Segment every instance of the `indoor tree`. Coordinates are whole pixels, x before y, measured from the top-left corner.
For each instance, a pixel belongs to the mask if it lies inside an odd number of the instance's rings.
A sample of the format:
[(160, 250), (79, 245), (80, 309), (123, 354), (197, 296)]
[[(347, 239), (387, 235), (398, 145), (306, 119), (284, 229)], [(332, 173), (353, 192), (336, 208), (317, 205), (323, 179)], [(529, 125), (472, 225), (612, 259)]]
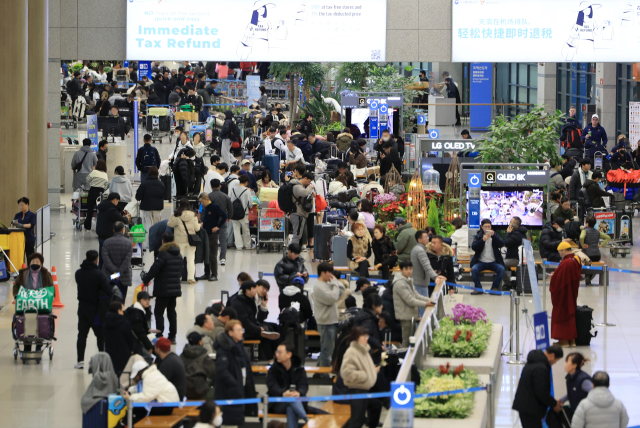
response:
[(290, 106), (291, 124), (293, 125), (299, 121), (300, 115), (298, 107), (298, 102), (300, 94), (299, 78), (303, 78), (303, 90), (308, 100), (311, 93), (309, 87), (314, 87), (322, 85), (325, 71), (323, 67), (320, 63), (306, 62), (278, 62), (270, 64), (270, 71), (276, 79), (281, 81), (288, 80), (290, 88)]

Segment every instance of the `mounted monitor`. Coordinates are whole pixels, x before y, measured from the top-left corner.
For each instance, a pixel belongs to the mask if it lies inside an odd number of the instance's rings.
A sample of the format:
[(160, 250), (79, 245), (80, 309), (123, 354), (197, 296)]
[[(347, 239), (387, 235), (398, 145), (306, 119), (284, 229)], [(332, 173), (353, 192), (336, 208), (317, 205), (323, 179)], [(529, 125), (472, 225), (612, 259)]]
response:
[(482, 187), (480, 194), (480, 220), (487, 219), (491, 220), (492, 225), (498, 228), (507, 227), (513, 217), (518, 217), (522, 220), (522, 225), (529, 228), (541, 228), (544, 224), (543, 208), (544, 196), (543, 187)]

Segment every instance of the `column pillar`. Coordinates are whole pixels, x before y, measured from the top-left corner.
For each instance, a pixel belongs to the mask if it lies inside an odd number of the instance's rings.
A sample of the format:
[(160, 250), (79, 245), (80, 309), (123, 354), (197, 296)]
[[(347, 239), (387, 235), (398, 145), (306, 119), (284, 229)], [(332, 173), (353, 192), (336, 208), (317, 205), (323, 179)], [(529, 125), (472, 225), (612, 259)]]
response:
[(539, 106), (544, 105), (545, 112), (552, 113), (556, 111), (557, 95), (557, 84), (556, 86), (557, 78), (557, 67), (556, 63), (545, 63), (538, 65), (537, 84), (537, 100), (536, 104)]
[[(18, 210), (17, 201), (20, 197), (27, 195), (27, 127), (28, 103), (27, 96), (25, 92), (20, 96), (12, 97), (11, 101), (0, 103), (0, 169), (2, 173), (2, 202), (0, 206), (0, 219), (7, 225)], [(0, 74), (5, 82), (24, 82), (28, 75), (28, 48), (27, 44), (28, 18), (27, 1), (9, 1), (4, 3), (0, 15), (0, 39), (3, 45), (3, 51), (0, 57)], [(34, 70), (34, 74), (40, 71)]]
[(28, 183), (27, 189), (33, 211), (48, 203), (48, 147), (47, 140), (48, 52), (48, 0), (28, 0), (28, 58), (29, 70), (37, 70), (38, 72), (30, 73), (28, 88), (30, 102), (28, 112)]
[[(609, 150), (613, 145), (617, 138), (616, 125), (616, 116), (617, 112), (616, 97), (617, 72), (616, 63), (596, 63), (596, 111), (599, 116), (600, 125), (605, 128), (609, 141), (608, 146)], [(587, 123), (590, 123), (592, 117), (587, 117)]]

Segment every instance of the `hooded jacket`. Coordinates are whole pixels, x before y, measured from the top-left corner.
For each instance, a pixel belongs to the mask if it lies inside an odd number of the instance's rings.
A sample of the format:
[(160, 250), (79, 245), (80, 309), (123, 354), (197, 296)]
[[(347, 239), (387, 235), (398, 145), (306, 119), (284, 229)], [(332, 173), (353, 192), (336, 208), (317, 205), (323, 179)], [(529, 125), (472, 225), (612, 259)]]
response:
[(349, 154), (349, 162), (351, 165), (355, 165), (358, 169), (366, 168), (367, 166), (367, 159), (365, 154), (357, 148), (356, 154), (350, 151)]
[(429, 257), (427, 254), (426, 246), (420, 243), (417, 243), (412, 250), (410, 254), (410, 260), (413, 266), (412, 278), (415, 285), (424, 287), (429, 286), (430, 283), (435, 280), (438, 275), (434, 270), (430, 263)]
[(552, 408), (556, 406), (557, 402), (551, 393), (551, 367), (545, 353), (540, 350), (534, 350), (529, 352), (526, 364), (523, 369), (512, 406), (513, 410), (542, 419), (547, 412), (548, 407)]
[(552, 186), (556, 189), (564, 189), (566, 188), (566, 184), (563, 177), (562, 178), (561, 172), (555, 169), (556, 168), (551, 168), (550, 171), (550, 181)]
[(557, 231), (553, 222), (547, 222), (543, 228), (540, 237), (540, 254), (541, 258), (546, 259), (553, 255), (558, 253), (557, 246), (561, 243), (563, 239), (563, 235), (562, 231)]
[(303, 294), (299, 286), (295, 285), (288, 285), (283, 288), (278, 298), (279, 307), (280, 311), (291, 306), (294, 301), (300, 305), (298, 310), (301, 323), (307, 321), (313, 317), (313, 310), (309, 298)]
[(123, 315), (108, 313), (105, 315), (104, 336), (104, 350), (110, 355), (115, 371), (118, 376), (122, 373), (128, 361), (135, 349), (136, 338), (133, 334), (130, 324)]
[(131, 287), (132, 283), (132, 272), (131, 261), (133, 249), (132, 242), (120, 232), (115, 234), (104, 242), (101, 255), (103, 263), (103, 271), (108, 277), (115, 273), (120, 273), (120, 281), (123, 286), (127, 287)]
[(528, 231), (525, 227), (521, 225), (510, 233), (506, 233), (504, 237), (504, 244), (507, 249), (506, 255), (506, 259), (519, 259), (518, 248), (522, 245), (523, 241), (526, 237)]
[(602, 197), (612, 197), (614, 194), (607, 192), (601, 188), (599, 184), (591, 179), (587, 179), (583, 186), (586, 190), (590, 201), (593, 208), (601, 208), (606, 206)]
[[(299, 256), (294, 260), (289, 259), (286, 255), (275, 265), (274, 274), (278, 287), (281, 289), (293, 283), (293, 279), (297, 277), (298, 272), (302, 273), (308, 271), (305, 266), (303, 257)], [(310, 279), (307, 275), (306, 279), (304, 276), (305, 284)]]
[(88, 371), (92, 376), (91, 383), (81, 398), (81, 407), (84, 415), (93, 407), (111, 394), (118, 394), (119, 382), (114, 370), (112, 362), (108, 354), (104, 352), (99, 352), (92, 356), (90, 361)]
[[(209, 353), (213, 353), (213, 341), (209, 334), (211, 332), (206, 330), (200, 326), (196, 324), (191, 329), (187, 331), (186, 336), (187, 337), (193, 332), (199, 333), (202, 337), (202, 343), (203, 341), (202, 347)], [(216, 319), (218, 317), (213, 317)]]
[(468, 225), (464, 224), (460, 229), (455, 230), (451, 237), (452, 243), (457, 244), (456, 250), (458, 254), (468, 254), (469, 250), (469, 232)]
[(344, 383), (349, 388), (354, 389), (369, 390), (375, 385), (377, 378), (376, 368), (372, 359), (369, 353), (370, 349), (369, 345), (362, 345), (357, 341), (352, 341), (350, 344), (343, 357), (340, 373)]
[[(151, 318), (151, 312), (150, 308), (144, 308), (141, 303), (138, 301), (124, 311), (124, 315), (131, 325), (131, 329), (137, 339), (137, 341), (142, 348), (148, 351), (153, 350), (154, 346), (148, 338), (149, 330), (150, 330), (149, 325)], [(136, 353), (140, 352), (139, 346), (136, 346)]]
[[(189, 242), (187, 234), (194, 235), (201, 229), (196, 214), (190, 210), (184, 210), (179, 218), (172, 214), (167, 224), (167, 226), (174, 228), (175, 243), (179, 245), (188, 245)], [(185, 226), (186, 225), (187, 229), (185, 232)]]
[(192, 345), (186, 344), (180, 357), (182, 361), (185, 369), (187, 382), (186, 387), (186, 398), (193, 400), (207, 399), (207, 394), (214, 384), (216, 367), (215, 362), (208, 354), (212, 352), (199, 345)]
[(302, 119), (297, 128), (297, 130), (303, 134), (308, 138), (309, 134), (313, 132), (313, 127), (312, 123), (308, 121), (306, 117)]
[(351, 134), (346, 132), (339, 134), (336, 139), (336, 145), (339, 151), (341, 152), (345, 152), (349, 151), (353, 138)]
[(318, 325), (328, 325), (337, 324), (339, 320), (338, 305), (339, 301), (344, 298), (347, 291), (344, 284), (337, 279), (326, 282), (318, 279), (314, 285), (312, 297), (314, 301), (315, 317)]
[(599, 386), (590, 391), (586, 399), (582, 400), (575, 410), (572, 420), (572, 428), (626, 428), (628, 424), (629, 420), (626, 408), (620, 400), (616, 399), (608, 388), (603, 386)]
[(418, 294), (414, 287), (412, 278), (407, 278), (403, 275), (398, 275), (393, 283), (393, 301), (396, 320), (410, 320), (413, 318), (418, 319), (419, 315), (418, 308), (424, 308), (429, 300), (429, 298)]
[(181, 288), (181, 278), (183, 266), (183, 257), (181, 256), (179, 246), (174, 242), (170, 242), (162, 245), (159, 250), (158, 256), (146, 275), (142, 279), (143, 283), (148, 285), (151, 280), (154, 278), (153, 297), (177, 297), (182, 295)]
[(398, 256), (398, 262), (409, 261), (411, 258), (411, 253), (413, 249), (417, 244), (415, 237), (416, 230), (413, 226), (411, 222), (407, 222), (407, 223), (398, 228), (398, 232), (396, 236), (395, 248), (396, 248)]
[(120, 194), (120, 202), (131, 202), (133, 198), (133, 188), (131, 182), (127, 176), (123, 175), (114, 175), (110, 184), (109, 185), (109, 192), (114, 192)]
[(134, 391), (131, 395), (131, 401), (146, 403), (154, 400), (160, 403), (173, 402), (177, 402), (181, 401), (178, 393), (175, 387), (158, 369), (156, 365), (151, 365), (142, 372), (142, 392), (137, 393), (137, 386), (133, 386), (130, 388), (130, 392)]
[(97, 206), (98, 213), (96, 221), (96, 232), (99, 239), (105, 240), (114, 235), (113, 228), (114, 224), (118, 221), (128, 224), (128, 218), (121, 215), (117, 207), (109, 200), (104, 200)]
[[(251, 366), (246, 353), (243, 348), (243, 341), (236, 343), (227, 333), (223, 332), (218, 335), (214, 345), (216, 352), (216, 370), (214, 396), (215, 400), (255, 398), (256, 394)], [(257, 404), (225, 406), (223, 414), (223, 425), (244, 425), (245, 416), (257, 416)], [(243, 368), (245, 369), (246, 378), (243, 386)]]
[(284, 392), (288, 391), (291, 385), (296, 385), (295, 390), (300, 393), (301, 398), (306, 396), (309, 387), (307, 375), (305, 369), (301, 365), (301, 361), (299, 357), (294, 354), (291, 359), (291, 367), (287, 370), (284, 365), (276, 361), (272, 365), (267, 374), (266, 382), (269, 396), (278, 397), (282, 397)]
[(156, 177), (148, 177), (145, 181), (141, 183), (136, 192), (135, 196), (136, 200), (140, 201), (140, 210), (145, 211), (161, 211), (164, 209), (165, 187), (163, 182)]
[[(475, 253), (470, 263), (470, 267), (472, 267), (480, 261), (480, 257), (485, 247), (486, 243), (483, 239), (483, 232), (481, 228), (478, 233), (474, 237), (472, 245), (472, 249)], [(505, 244), (501, 237), (495, 232), (491, 238), (491, 242), (493, 250), (495, 261), (497, 263), (504, 266), (504, 263), (501, 251), (501, 249)]]
[(427, 253), (432, 269), (437, 273), (447, 278), (447, 282), (456, 283), (455, 278), (453, 262), (453, 250), (449, 245), (443, 242), (442, 245), (442, 255), (437, 255), (432, 249), (432, 243), (429, 243), (426, 247)]
[[(93, 167), (97, 164), (97, 157), (91, 146), (82, 146), (74, 155), (71, 162), (71, 169), (75, 168), (82, 161), (82, 168), (76, 173), (74, 173), (72, 185), (74, 191), (75, 190), (82, 188), (85, 183), (87, 176), (93, 171)], [(84, 158), (84, 161), (81, 160)]]
[(313, 162), (313, 148), (306, 138), (301, 140), (298, 140), (297, 144), (296, 142), (296, 147), (300, 149), (303, 155), (304, 161), (308, 164)]
[(100, 321), (102, 321), (106, 313), (112, 290), (108, 277), (100, 269), (97, 264), (84, 260), (81, 265), (79, 270), (76, 271), (75, 278), (77, 285), (78, 311), (78, 315), (82, 314), (87, 322), (93, 323), (96, 315), (100, 314)]

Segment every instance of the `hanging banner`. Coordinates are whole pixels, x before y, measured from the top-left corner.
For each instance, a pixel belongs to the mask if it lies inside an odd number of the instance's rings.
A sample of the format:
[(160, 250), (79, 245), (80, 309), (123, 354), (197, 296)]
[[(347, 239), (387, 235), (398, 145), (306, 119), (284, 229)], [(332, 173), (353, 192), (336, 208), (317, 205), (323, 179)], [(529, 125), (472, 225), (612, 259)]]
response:
[(86, 119), (87, 117), (87, 136), (91, 141), (91, 147), (93, 151), (98, 151), (98, 118), (97, 114), (87, 114)]
[(254, 103), (258, 102), (254, 100), (259, 100), (261, 95), (260, 89), (260, 76), (252, 76), (250, 75), (246, 77), (247, 91), (246, 90), (247, 99), (247, 107)]
[(485, 130), (491, 125), (492, 115), (492, 105), (472, 105), (475, 103), (492, 104), (492, 63), (471, 63), (470, 101), (470, 125), (471, 129), (480, 130)]
[(527, 263), (527, 269), (529, 276), (530, 285), (531, 287), (535, 312), (536, 313), (542, 312), (542, 305), (539, 288), (538, 279), (535, 266), (535, 261), (533, 253), (533, 249), (530, 241), (526, 239), (523, 240), (524, 256)]
[(146, 76), (151, 80), (152, 79), (151, 70), (151, 61), (139, 61), (138, 64), (139, 69), (138, 71), (139, 75), (138, 76), (139, 80), (142, 80), (143, 77)]
[[(139, 123), (139, 102), (136, 98), (134, 101), (133, 116), (133, 122), (134, 144), (134, 160), (137, 155), (138, 150), (139, 146), (139, 129), (138, 131)], [(134, 172), (138, 172), (136, 162), (134, 162)]]

